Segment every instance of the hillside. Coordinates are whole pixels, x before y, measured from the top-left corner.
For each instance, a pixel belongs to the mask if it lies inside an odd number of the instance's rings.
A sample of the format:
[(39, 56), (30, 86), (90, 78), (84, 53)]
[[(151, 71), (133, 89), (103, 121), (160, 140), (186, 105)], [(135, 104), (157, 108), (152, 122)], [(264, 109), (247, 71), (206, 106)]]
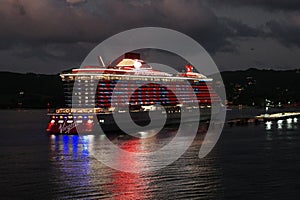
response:
[(244, 71), (235, 71), (221, 72), (226, 89), (227, 97), (228, 101), (235, 105), (239, 104), (243, 104), (259, 106), (263, 106), (267, 98), (273, 105), (284, 104), (292, 104), (300, 101), (300, 75), (299, 70), (291, 70), (281, 71), (267, 70), (249, 69)]
[[(258, 106), (264, 106), (266, 99), (270, 100), (271, 104), (275, 105), (282, 104), (292, 104), (300, 101), (300, 75), (299, 70), (278, 71), (268, 70), (249, 69), (244, 71), (229, 71), (221, 73), (226, 88), (227, 98), (230, 103), (234, 105), (240, 104)], [(20, 107), (25, 108), (46, 108), (49, 102), (51, 108), (59, 107), (64, 105), (63, 85), (58, 74), (54, 75), (33, 74), (31, 73), (25, 74), (6, 72), (0, 72), (0, 87), (1, 91), (0, 98), (0, 108), (16, 108)]]
[(15, 108), (19, 107), (28, 108), (46, 108), (49, 102), (51, 107), (60, 107), (63, 103), (63, 90), (62, 83), (60, 79), (59, 75), (51, 75), (33, 74), (31, 73), (25, 74), (6, 72), (0, 72), (0, 92), (1, 90), (0, 99), (0, 108)]

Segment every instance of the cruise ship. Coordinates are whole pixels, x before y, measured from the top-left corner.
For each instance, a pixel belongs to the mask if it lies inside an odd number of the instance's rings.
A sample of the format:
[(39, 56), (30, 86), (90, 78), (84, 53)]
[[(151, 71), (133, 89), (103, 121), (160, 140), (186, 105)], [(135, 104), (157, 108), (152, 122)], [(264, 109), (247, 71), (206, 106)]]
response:
[[(200, 109), (201, 119), (191, 116), (190, 120), (202, 121), (210, 119), (211, 105), (212, 101), (220, 101), (217, 95), (212, 89), (212, 79), (194, 71), (192, 65), (186, 65), (183, 71), (176, 74), (160, 71), (151, 67), (140, 58), (140, 54), (134, 53), (127, 53), (112, 64), (107, 67), (100, 66), (87, 66), (73, 70), (69, 73), (64, 73), (60, 75), (64, 84), (65, 102), (65, 107), (57, 109), (53, 112), (48, 113), (50, 119), (46, 131), (51, 134), (77, 134), (79, 130), (87, 134), (93, 132), (99, 126), (106, 132), (120, 130), (114, 119), (113, 114), (117, 113), (122, 115), (122, 113), (129, 112), (132, 119), (137, 125), (144, 126), (150, 123), (149, 112), (155, 112), (166, 116), (166, 125), (180, 123), (180, 120), (182, 112), (192, 112), (193, 109)], [(194, 94), (188, 89), (186, 83), (188, 83)], [(197, 98), (191, 98), (192, 95)], [(113, 98), (115, 94), (116, 99)]]

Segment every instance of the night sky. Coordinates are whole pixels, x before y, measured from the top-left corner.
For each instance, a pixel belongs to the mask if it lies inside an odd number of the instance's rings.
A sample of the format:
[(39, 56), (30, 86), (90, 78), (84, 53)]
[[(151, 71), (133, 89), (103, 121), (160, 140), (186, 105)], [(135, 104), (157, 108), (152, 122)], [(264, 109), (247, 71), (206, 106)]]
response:
[(0, 71), (28, 72), (54, 74), (73, 67), (78, 67), (89, 51), (106, 38), (128, 29), (149, 26), (163, 27), (177, 30), (188, 35), (198, 41), (211, 55), (221, 71), (228, 70), (243, 70), (251, 67), (269, 69), (291, 69), (300, 68), (300, 0), (214, 0), (198, 1), (180, 0), (144, 1), (121, 1), (77, 0), (0, 0)]

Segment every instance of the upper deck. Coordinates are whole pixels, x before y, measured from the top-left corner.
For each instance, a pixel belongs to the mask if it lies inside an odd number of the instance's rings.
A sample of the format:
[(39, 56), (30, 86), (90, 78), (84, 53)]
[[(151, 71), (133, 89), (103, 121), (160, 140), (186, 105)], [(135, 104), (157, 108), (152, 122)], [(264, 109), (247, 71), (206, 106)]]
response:
[(156, 81), (161, 81), (168, 82), (190, 80), (199, 81), (203, 81), (208, 82), (213, 80), (199, 73), (193, 72), (193, 66), (189, 65), (186, 66), (186, 72), (174, 74), (169, 73), (161, 71), (154, 69), (149, 65), (142, 60), (135, 58), (127, 58), (125, 57), (119, 61), (116, 65), (109, 65), (107, 68), (98, 66), (86, 66), (82, 68), (73, 69), (71, 73), (65, 73), (60, 75), (63, 80), (67, 79), (71, 80), (76, 78), (83, 79), (102, 79), (133, 80)]

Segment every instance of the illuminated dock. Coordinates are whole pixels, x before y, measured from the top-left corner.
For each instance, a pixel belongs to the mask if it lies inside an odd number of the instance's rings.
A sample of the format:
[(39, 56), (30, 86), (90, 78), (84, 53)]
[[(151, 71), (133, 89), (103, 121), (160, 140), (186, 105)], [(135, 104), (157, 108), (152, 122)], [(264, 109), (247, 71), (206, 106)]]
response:
[(272, 121), (277, 121), (278, 123), (282, 123), (284, 119), (288, 123), (293, 123), (291, 122), (297, 123), (298, 119), (300, 116), (300, 112), (282, 112), (280, 113), (267, 114), (263, 114), (253, 117), (246, 117), (231, 119), (227, 121), (227, 124), (231, 126), (236, 125), (240, 125), (257, 124), (255, 125), (260, 124), (260, 122), (272, 123)]
[(261, 121), (269, 121), (280, 120), (292, 118), (296, 118), (300, 117), (300, 112), (280, 112), (282, 113), (266, 114), (262, 114), (258, 116), (254, 117), (257, 119)]

